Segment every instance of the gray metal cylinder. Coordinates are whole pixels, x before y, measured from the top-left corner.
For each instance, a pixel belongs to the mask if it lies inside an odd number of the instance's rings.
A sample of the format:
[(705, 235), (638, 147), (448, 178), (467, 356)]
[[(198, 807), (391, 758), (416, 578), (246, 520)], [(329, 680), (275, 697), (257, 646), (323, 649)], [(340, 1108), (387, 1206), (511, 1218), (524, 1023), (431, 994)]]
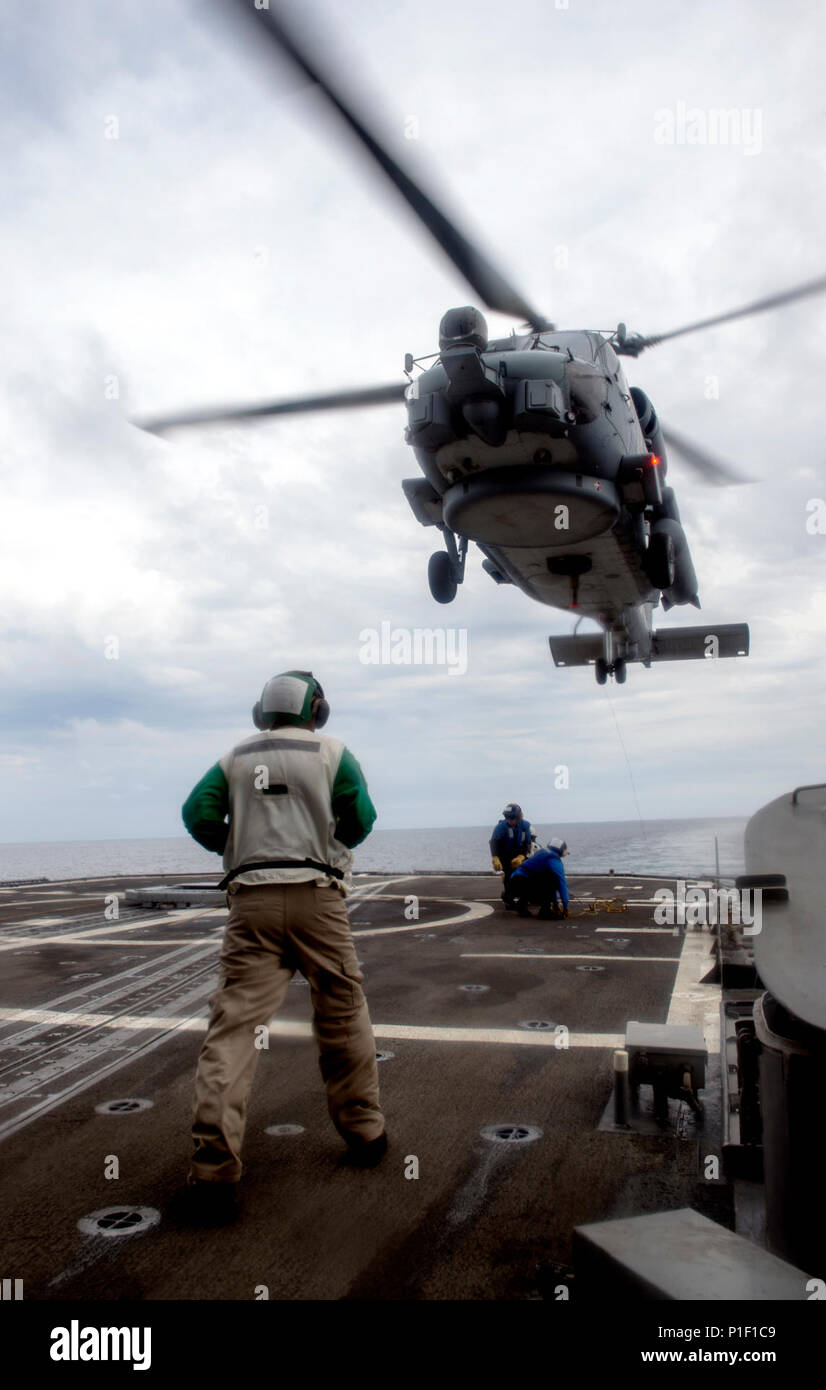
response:
[(760, 1104), (763, 1132), (767, 1248), (814, 1276), (821, 1272), (826, 1254), (826, 1191), (823, 1180), (823, 1094), (826, 1071), (826, 1032), (801, 1022), (767, 992), (754, 1002), (755, 1033), (760, 1044)]

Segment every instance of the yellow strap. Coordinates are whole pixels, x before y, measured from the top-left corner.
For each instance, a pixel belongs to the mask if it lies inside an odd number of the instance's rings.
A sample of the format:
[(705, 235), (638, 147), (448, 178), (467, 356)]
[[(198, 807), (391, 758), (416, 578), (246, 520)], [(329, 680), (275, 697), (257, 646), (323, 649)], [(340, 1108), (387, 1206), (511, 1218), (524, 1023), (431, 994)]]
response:
[(592, 915), (598, 912), (626, 912), (628, 908), (627, 901), (618, 896), (608, 900), (595, 900), (584, 908), (576, 912), (569, 912), (569, 917), (578, 917), (586, 915)]

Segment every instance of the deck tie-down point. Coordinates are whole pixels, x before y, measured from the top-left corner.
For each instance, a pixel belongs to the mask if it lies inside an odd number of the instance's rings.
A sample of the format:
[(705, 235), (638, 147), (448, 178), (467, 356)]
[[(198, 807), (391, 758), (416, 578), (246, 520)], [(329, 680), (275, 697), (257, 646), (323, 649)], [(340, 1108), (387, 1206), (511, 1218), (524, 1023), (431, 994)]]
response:
[(522, 1144), (532, 1142), (542, 1137), (542, 1130), (538, 1127), (525, 1124), (501, 1124), (503, 1125), (487, 1126), (480, 1131), (481, 1136), (490, 1142), (514, 1144)]
[(105, 1114), (135, 1113), (150, 1108), (154, 1105), (151, 1100), (135, 1098), (112, 1099), (95, 1106), (96, 1113)]
[(78, 1221), (78, 1228), (83, 1234), (98, 1236), (113, 1237), (143, 1233), (159, 1222), (161, 1214), (156, 1209), (145, 1207), (120, 1205), (105, 1208), (94, 1212)]

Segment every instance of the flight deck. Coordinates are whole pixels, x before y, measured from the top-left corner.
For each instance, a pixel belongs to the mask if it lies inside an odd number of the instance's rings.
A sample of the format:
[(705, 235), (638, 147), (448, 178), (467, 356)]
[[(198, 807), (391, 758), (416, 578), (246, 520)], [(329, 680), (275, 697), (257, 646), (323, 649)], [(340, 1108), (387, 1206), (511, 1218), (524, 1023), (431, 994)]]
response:
[[(347, 904), (374, 1028), (390, 1150), (378, 1169), (355, 1170), (328, 1117), (312, 1031), (309, 988), (296, 974), (259, 1060), (248, 1113), (241, 1212), (234, 1224), (216, 1231), (182, 1225), (173, 1200), (186, 1175), (195, 1066), (215, 982), (227, 906), (201, 877), (93, 879), (0, 887), (0, 1146), (4, 1177), (0, 1214), (3, 1276), (20, 1280), (26, 1300), (560, 1299), (574, 1295), (573, 1231), (584, 1223), (689, 1207), (732, 1226), (730, 1189), (705, 1177), (704, 1158), (721, 1147), (713, 1061), (719, 1042), (720, 986), (708, 984), (710, 933), (656, 925), (654, 892), (676, 882), (635, 876), (571, 877), (571, 916), (566, 920), (525, 919), (505, 910), (495, 874), (358, 875)], [(700, 1024), (710, 1053), (704, 1120), (674, 1101), (668, 1127), (623, 1133), (610, 1123), (614, 1051), (623, 1047), (627, 1021)]]

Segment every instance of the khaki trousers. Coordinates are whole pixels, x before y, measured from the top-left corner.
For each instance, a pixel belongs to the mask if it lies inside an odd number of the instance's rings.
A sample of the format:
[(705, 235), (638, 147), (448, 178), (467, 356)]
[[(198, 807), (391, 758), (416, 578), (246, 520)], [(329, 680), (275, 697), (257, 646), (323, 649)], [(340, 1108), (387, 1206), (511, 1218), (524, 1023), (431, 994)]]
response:
[(222, 981), (212, 999), (208, 1032), (200, 1052), (196, 1075), (191, 1178), (237, 1182), (242, 1172), (241, 1155), (248, 1098), (261, 1048), (256, 1046), (256, 1027), (267, 1024), (280, 1007), (296, 968), (308, 979), (314, 1011), (313, 1029), (319, 1048), (319, 1060), (332, 1122), (345, 1141), (371, 1141), (385, 1130), (380, 1106), (375, 1043), (343, 897), (337, 888), (312, 882), (229, 886), (230, 911), (221, 954)]

